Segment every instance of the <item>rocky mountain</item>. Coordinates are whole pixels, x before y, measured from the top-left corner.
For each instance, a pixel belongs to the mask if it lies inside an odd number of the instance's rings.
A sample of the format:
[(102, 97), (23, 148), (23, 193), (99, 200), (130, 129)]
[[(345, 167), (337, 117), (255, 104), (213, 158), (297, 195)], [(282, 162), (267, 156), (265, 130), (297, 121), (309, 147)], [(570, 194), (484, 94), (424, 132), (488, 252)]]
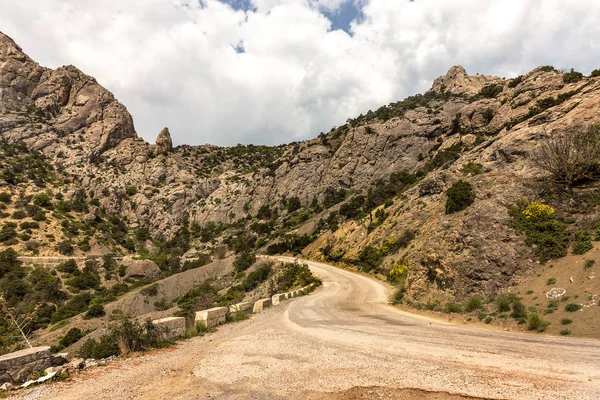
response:
[[(165, 273), (177, 272), (178, 257), (208, 254), (216, 259), (232, 254), (302, 252), (305, 256), (345, 264), (400, 280), (405, 286), (405, 298), (413, 302), (461, 300), (475, 293), (488, 297), (515, 284), (534, 270), (539, 257), (539, 248), (531, 245), (515, 226), (511, 209), (521, 200), (550, 202), (570, 233), (582, 230), (590, 232), (597, 222), (595, 196), (598, 189), (593, 181), (577, 189), (569, 199), (545, 180), (545, 173), (532, 164), (529, 153), (545, 138), (574, 126), (589, 126), (600, 121), (600, 79), (545, 66), (513, 79), (468, 74), (461, 66), (452, 67), (446, 75), (435, 80), (430, 91), (365, 113), (311, 140), (274, 147), (244, 146), (229, 147), (173, 145), (167, 128), (162, 130), (153, 146), (137, 136), (131, 116), (110, 92), (72, 65), (51, 70), (36, 64), (8, 37), (0, 33), (0, 135), (9, 164), (3, 163), (0, 190), (7, 197), (1, 219), (7, 232), (0, 246), (15, 248), (22, 256), (136, 253), (154, 259)], [(448, 190), (459, 181), (466, 181), (474, 198), (469, 208), (447, 213)], [(45, 214), (37, 229), (14, 227), (15, 212), (26, 211), (20, 221), (33, 223), (37, 211)], [(28, 170), (22, 155), (26, 153), (43, 164), (47, 175), (36, 183), (40, 173)], [(10, 178), (15, 165), (20, 167), (17, 179)]]

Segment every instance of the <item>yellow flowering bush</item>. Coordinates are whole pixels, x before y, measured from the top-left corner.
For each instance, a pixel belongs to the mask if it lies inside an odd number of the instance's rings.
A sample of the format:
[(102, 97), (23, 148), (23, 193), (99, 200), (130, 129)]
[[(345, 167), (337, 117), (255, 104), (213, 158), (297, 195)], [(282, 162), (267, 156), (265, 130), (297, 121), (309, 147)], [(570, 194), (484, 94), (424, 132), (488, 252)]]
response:
[(380, 245), (378, 250), (384, 255), (388, 254), (392, 249), (395, 245), (397, 241), (397, 239), (393, 238), (392, 239), (388, 239), (384, 240), (382, 244)]
[(537, 219), (535, 220), (544, 219), (550, 217), (555, 213), (555, 209), (550, 206), (537, 202), (531, 202), (521, 213), (528, 219)]
[(398, 262), (389, 272), (390, 280), (394, 281), (397, 280), (405, 275), (408, 271), (408, 266), (406, 260), (403, 259), (399, 261)]

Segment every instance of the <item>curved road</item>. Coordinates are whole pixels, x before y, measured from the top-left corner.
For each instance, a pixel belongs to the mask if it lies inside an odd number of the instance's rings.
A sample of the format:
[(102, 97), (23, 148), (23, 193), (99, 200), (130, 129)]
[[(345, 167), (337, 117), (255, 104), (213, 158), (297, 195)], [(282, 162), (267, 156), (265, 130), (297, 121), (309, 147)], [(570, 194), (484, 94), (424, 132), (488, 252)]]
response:
[[(394, 398), (458, 399), (463, 397), (447, 393), (502, 399), (600, 399), (600, 341), (498, 332), (447, 324), (402, 312), (386, 304), (389, 297), (388, 287), (371, 279), (323, 264), (308, 262), (309, 266), (325, 283), (311, 295), (287, 301), (245, 321), (220, 327), (218, 332), (179, 343), (175, 349), (112, 364), (108, 367), (86, 370), (73, 381), (45, 386), (26, 392), (26, 398), (61, 399), (149, 398), (158, 399), (222, 398), (231, 399), (277, 399), (290, 397), (299, 399)], [(401, 388), (415, 388), (437, 393), (415, 392)]]

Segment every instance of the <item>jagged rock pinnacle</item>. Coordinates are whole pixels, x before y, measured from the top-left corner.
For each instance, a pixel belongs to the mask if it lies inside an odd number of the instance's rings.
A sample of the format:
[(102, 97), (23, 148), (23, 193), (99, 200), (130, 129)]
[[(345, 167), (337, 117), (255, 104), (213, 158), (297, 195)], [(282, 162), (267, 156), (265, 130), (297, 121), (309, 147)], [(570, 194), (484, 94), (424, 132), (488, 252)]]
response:
[(173, 150), (173, 145), (169, 130), (167, 127), (162, 129), (156, 140), (155, 155), (165, 154)]

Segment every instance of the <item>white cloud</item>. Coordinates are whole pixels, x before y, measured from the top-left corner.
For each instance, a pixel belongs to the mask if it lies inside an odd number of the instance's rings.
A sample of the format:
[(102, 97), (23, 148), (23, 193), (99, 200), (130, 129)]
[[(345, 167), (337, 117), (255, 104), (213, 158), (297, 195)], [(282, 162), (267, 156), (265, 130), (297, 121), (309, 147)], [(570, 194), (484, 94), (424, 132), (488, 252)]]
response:
[[(394, 0), (251, 0), (256, 10), (245, 13), (215, 0), (199, 2), (180, 0), (19, 0), (0, 0), (0, 29), (17, 41), (32, 58), (49, 67), (72, 64), (96, 78), (119, 98), (132, 113), (139, 134), (151, 142), (163, 126), (169, 127), (177, 144), (282, 143), (311, 137), (363, 112), (427, 89), (433, 79), (455, 64), (463, 64), (469, 72), (513, 76), (544, 64), (575, 68), (587, 73), (598, 66), (600, 4), (592, 0), (569, 2), (554, 0)], [(354, 1), (363, 5), (364, 19), (351, 25), (352, 36), (342, 31), (330, 31), (330, 21), (320, 12), (324, 9), (337, 11), (343, 1)], [(234, 48), (241, 45), (246, 52), (238, 54)]]

